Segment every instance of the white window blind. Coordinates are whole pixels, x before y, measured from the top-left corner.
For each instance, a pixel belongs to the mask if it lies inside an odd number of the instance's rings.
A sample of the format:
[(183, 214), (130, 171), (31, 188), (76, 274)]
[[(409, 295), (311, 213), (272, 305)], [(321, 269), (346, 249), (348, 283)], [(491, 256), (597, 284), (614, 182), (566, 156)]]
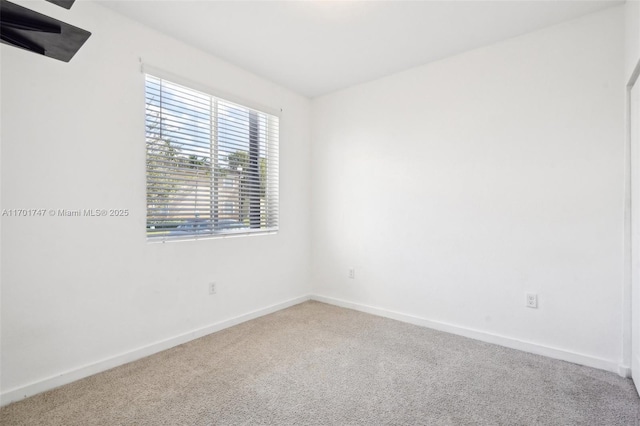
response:
[(145, 74), (146, 109), (147, 237), (151, 239), (193, 239), (216, 236), (270, 232), (278, 230), (278, 155), (279, 121), (278, 117), (218, 98), (151, 75)]

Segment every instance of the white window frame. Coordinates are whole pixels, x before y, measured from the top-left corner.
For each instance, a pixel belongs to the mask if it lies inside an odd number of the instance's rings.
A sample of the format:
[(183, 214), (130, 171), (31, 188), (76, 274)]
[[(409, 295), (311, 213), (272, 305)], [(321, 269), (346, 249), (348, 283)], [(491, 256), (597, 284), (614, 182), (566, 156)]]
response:
[[(216, 95), (215, 91), (158, 69), (143, 64), (145, 95), (146, 158), (147, 162), (146, 183), (147, 203), (146, 228), (147, 241), (155, 242), (194, 240), (235, 236), (277, 233), (279, 226), (279, 128), (280, 113), (270, 108), (258, 107), (253, 103)], [(211, 124), (209, 162), (198, 166), (208, 170), (211, 190), (209, 209), (202, 210), (202, 205), (194, 206), (193, 212), (183, 212), (185, 204), (176, 205), (168, 192), (179, 192), (174, 190), (167, 192), (164, 213), (158, 213), (161, 209), (150, 201), (152, 174), (157, 177), (159, 168), (150, 169), (151, 159), (161, 158), (148, 147), (153, 146), (155, 136), (150, 136), (148, 125), (150, 117), (147, 90), (147, 78), (165, 82), (172, 86), (179, 86), (185, 90), (197, 92), (211, 100), (210, 114)], [(248, 172), (242, 173), (242, 166), (237, 169), (241, 176), (249, 176), (244, 185), (235, 184), (239, 193), (236, 207), (240, 220), (233, 220), (226, 217), (219, 203), (229, 204), (229, 194), (224, 198), (218, 193), (230, 190), (222, 184), (227, 175), (221, 175), (219, 161), (222, 155), (231, 154), (230, 149), (244, 149), (230, 146), (245, 144), (235, 134), (233, 141), (224, 142), (224, 129), (218, 134), (219, 123), (233, 121), (229, 114), (225, 119), (223, 113), (218, 111), (218, 105), (233, 111), (247, 111), (248, 119), (247, 147), (245, 155), (248, 159)], [(173, 165), (165, 170), (163, 176), (178, 176), (182, 167)], [(159, 121), (164, 120), (163, 106), (157, 116)], [(176, 216), (174, 209), (180, 209), (180, 217)], [(227, 166), (231, 168), (230, 155), (227, 159)], [(244, 202), (245, 208), (238, 207)], [(257, 133), (261, 136), (248, 136)]]

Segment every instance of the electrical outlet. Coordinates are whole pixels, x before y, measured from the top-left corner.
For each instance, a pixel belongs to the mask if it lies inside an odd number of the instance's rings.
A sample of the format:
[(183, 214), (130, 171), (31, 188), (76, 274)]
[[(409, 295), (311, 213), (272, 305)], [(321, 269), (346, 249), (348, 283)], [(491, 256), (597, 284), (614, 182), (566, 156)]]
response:
[(527, 293), (526, 296), (526, 305), (527, 307), (536, 309), (538, 306), (538, 298), (537, 294), (531, 293)]
[(216, 294), (217, 288), (217, 287), (215, 282), (210, 282), (208, 286), (210, 296), (211, 295)]
[(355, 269), (353, 268), (349, 268), (348, 273), (348, 278), (353, 279), (355, 279)]

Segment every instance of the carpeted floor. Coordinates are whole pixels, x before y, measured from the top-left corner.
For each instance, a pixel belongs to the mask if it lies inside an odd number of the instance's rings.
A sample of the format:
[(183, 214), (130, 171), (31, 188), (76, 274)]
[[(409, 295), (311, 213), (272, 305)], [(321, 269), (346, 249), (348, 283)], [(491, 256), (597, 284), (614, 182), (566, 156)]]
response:
[(395, 425), (640, 425), (640, 402), (631, 381), (610, 373), (530, 354), (317, 302), (306, 303), (239, 325), (149, 357), (7, 406), (0, 410), (0, 425)]

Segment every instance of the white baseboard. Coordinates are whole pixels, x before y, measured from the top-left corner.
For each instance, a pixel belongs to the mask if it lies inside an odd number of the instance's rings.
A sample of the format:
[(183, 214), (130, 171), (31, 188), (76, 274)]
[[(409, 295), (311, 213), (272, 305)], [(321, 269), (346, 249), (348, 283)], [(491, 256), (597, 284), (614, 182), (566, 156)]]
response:
[(620, 376), (626, 378), (631, 378), (631, 367), (624, 365), (623, 366), (622, 364), (618, 366), (618, 371), (617, 371)]
[(300, 303), (310, 300), (311, 296), (302, 296), (263, 308), (176, 336), (108, 358), (34, 382), (27, 385), (5, 391), (0, 396), (0, 407), (10, 403), (81, 379), (139, 359), (179, 345), (204, 336), (265, 315), (275, 312)]
[(466, 337), (485, 342), (565, 361), (616, 373), (624, 377), (630, 377), (630, 368), (625, 367), (614, 361), (592, 357), (587, 355), (516, 339), (483, 331), (418, 317), (381, 308), (313, 294), (310, 299), (392, 319), (404, 322)]
[[(640, 354), (637, 354), (633, 357), (632, 362), (632, 368), (630, 369), (629, 376), (633, 379), (636, 390), (640, 396), (640, 379), (639, 375), (640, 369)], [(633, 374), (634, 370), (636, 372), (635, 376), (636, 376), (634, 379)]]
[(561, 349), (550, 347), (474, 329), (426, 319), (381, 308), (318, 295), (308, 295), (292, 299), (235, 317), (139, 348), (37, 381), (17, 388), (11, 389), (0, 394), (0, 406), (58, 387), (165, 350), (201, 337), (309, 300), (314, 300), (379, 316), (458, 335), (527, 352), (608, 371), (627, 377), (631, 377), (631, 368), (615, 362)]

